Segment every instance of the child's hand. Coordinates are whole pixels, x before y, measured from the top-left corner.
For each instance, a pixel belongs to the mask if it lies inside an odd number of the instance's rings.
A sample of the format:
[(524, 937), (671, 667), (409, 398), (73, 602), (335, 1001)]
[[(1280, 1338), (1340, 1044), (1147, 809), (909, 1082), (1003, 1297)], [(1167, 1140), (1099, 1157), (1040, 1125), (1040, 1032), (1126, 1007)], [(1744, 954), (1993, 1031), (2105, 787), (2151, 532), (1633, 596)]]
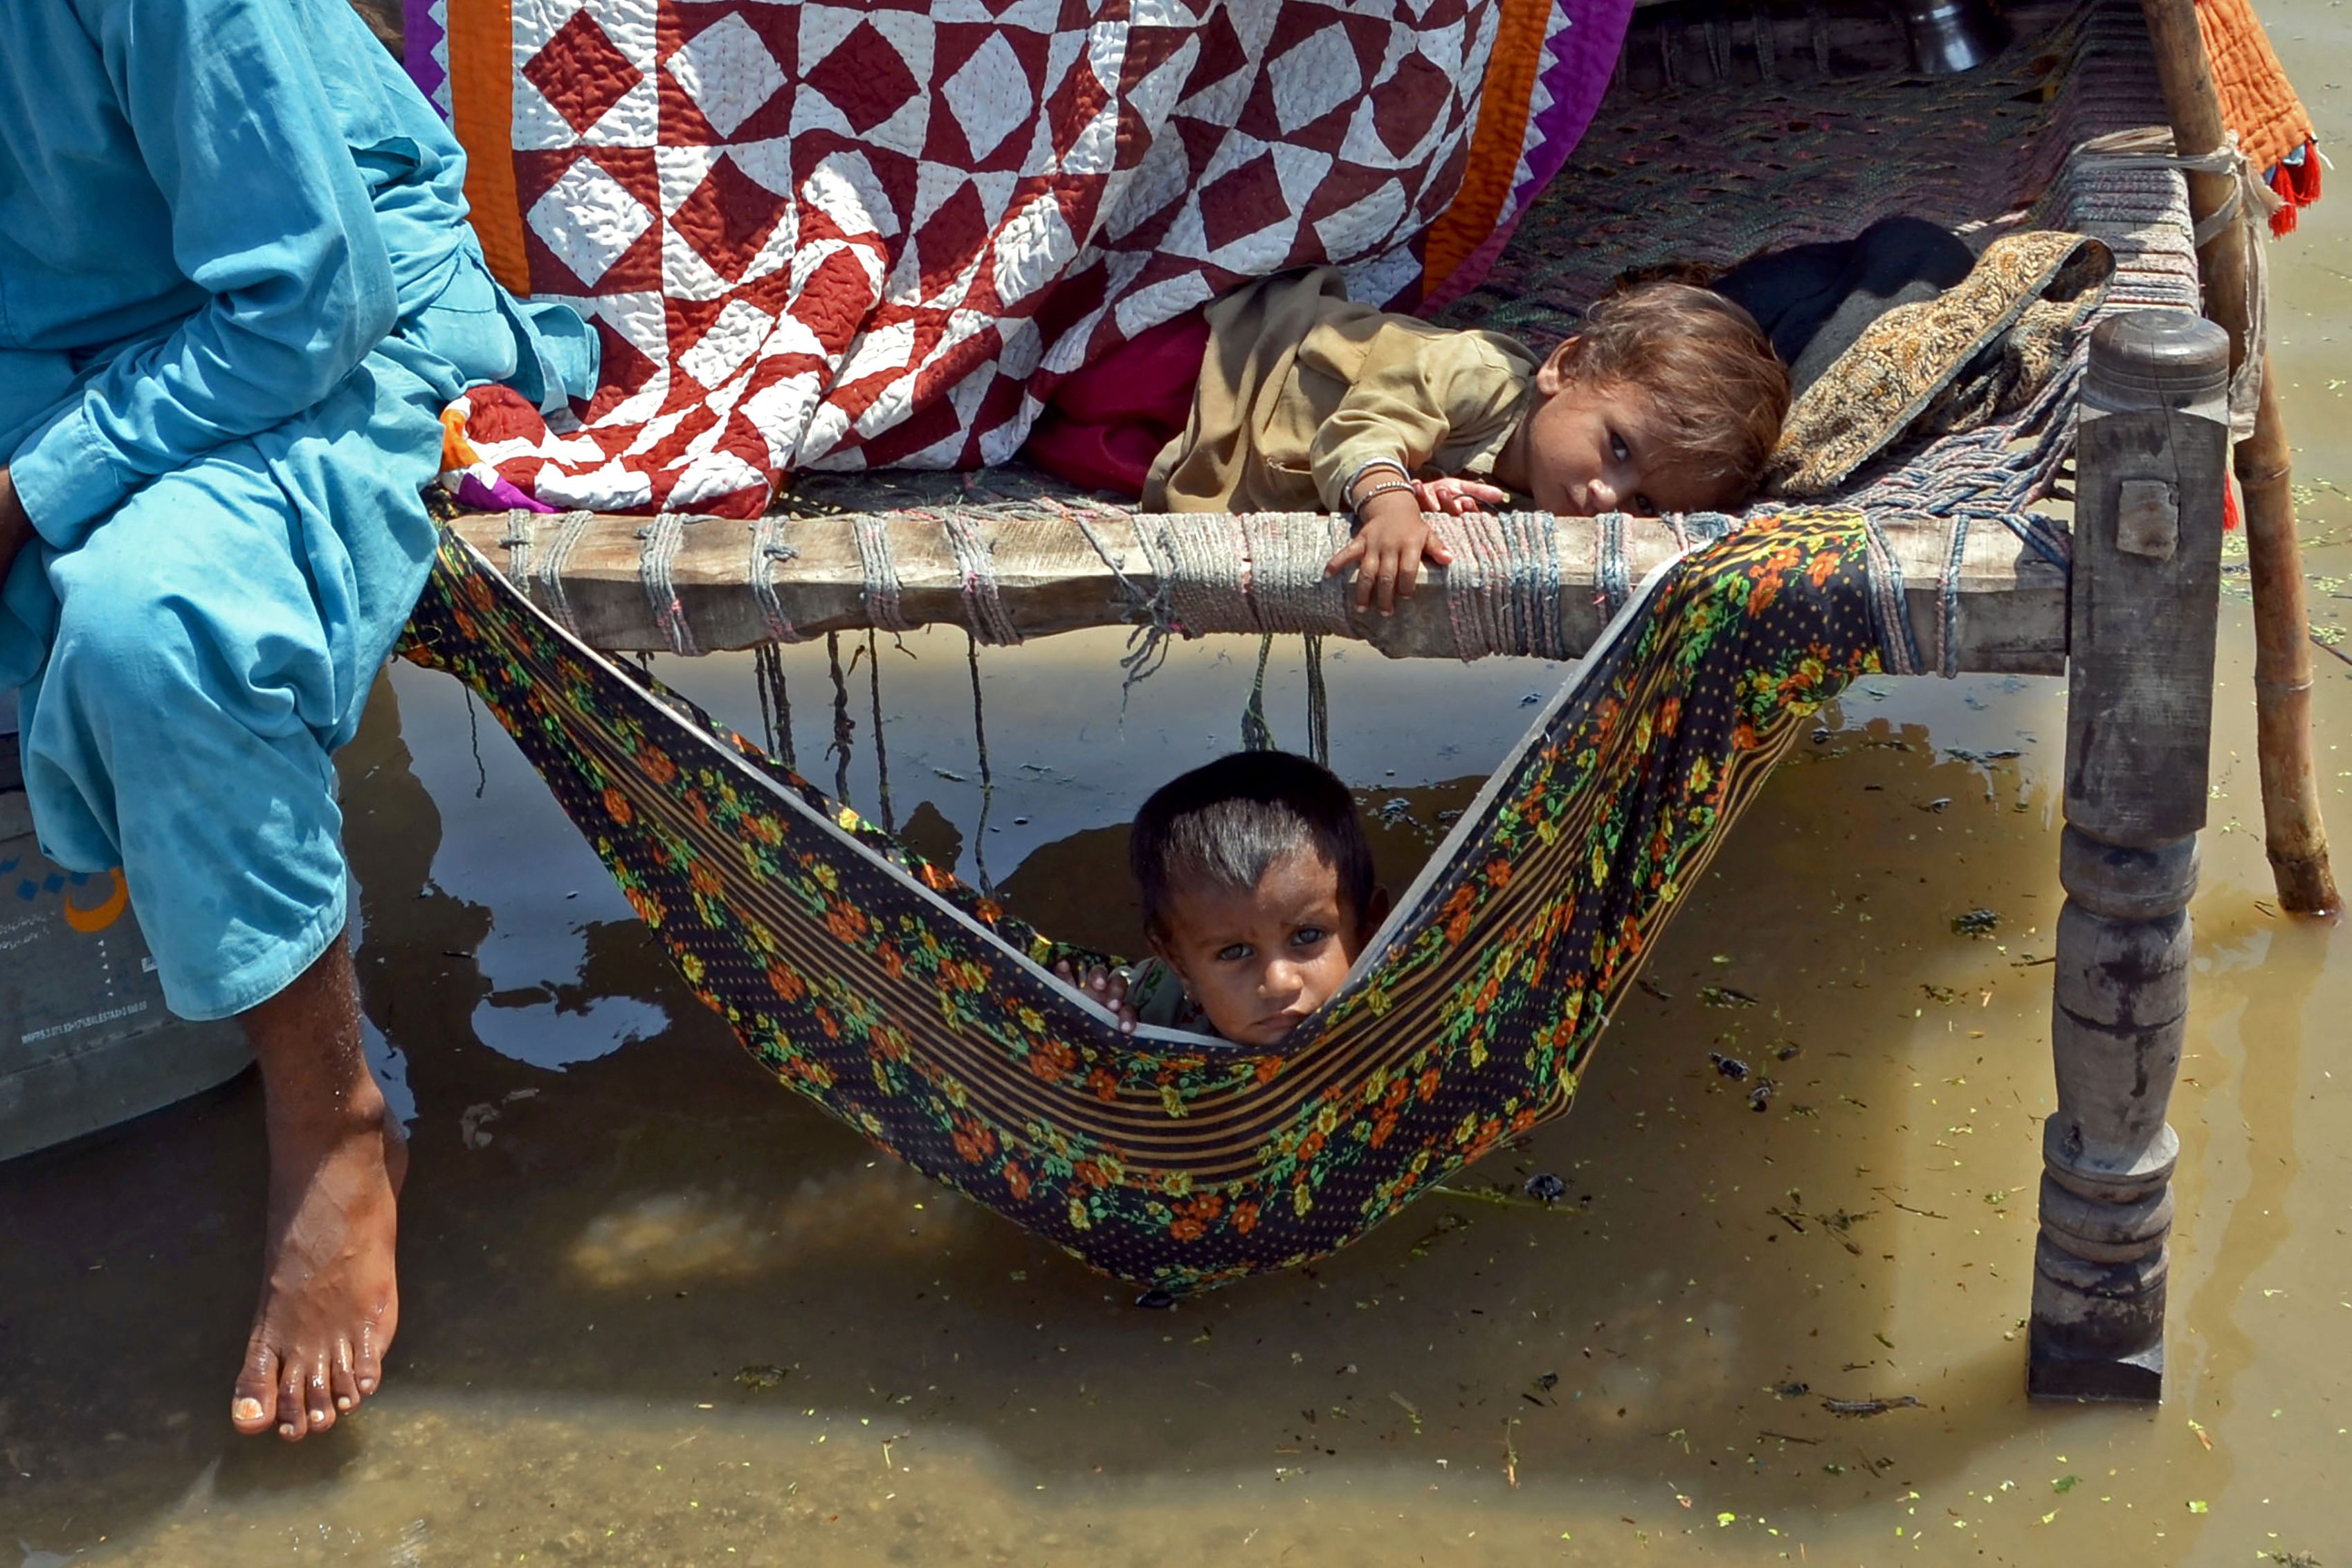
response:
[(1082, 980), (1075, 973), (1070, 963), (1066, 960), (1055, 964), (1055, 973), (1063, 980), (1077, 987), (1086, 996), (1111, 1012), (1122, 1032), (1133, 1034), (1139, 1021), (1139, 1015), (1127, 1000), (1128, 979), (1125, 975), (1111, 972), (1099, 965), (1091, 968)]
[(1398, 598), (1409, 598), (1415, 593), (1419, 565), (1424, 558), (1438, 566), (1451, 565), (1451, 552), (1430, 531), (1417, 491), (1390, 490), (1372, 497), (1360, 507), (1360, 526), (1353, 539), (1326, 563), (1327, 577), (1357, 566), (1354, 608), (1360, 613), (1375, 605), (1382, 616), (1391, 615)]
[(1482, 504), (1505, 505), (1510, 499), (1509, 492), (1491, 484), (1458, 477), (1447, 477), (1433, 479), (1413, 481), (1423, 511), (1450, 515), (1463, 515), (1478, 510)]

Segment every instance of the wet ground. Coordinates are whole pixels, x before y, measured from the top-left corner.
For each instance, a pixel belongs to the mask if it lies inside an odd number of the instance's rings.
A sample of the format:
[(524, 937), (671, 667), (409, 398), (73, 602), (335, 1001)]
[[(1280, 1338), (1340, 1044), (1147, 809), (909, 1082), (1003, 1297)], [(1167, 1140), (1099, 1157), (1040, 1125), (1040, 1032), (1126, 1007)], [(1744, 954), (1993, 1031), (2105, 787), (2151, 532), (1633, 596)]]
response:
[[(2028, 1405), (2021, 1394), (2040, 1120), (2051, 1108), (2047, 1018), (2063, 686), (2052, 680), (1867, 681), (1839, 704), (1736, 832), (1610, 1029), (1575, 1112), (1468, 1175), (1468, 1185), (1552, 1171), (1569, 1186), (1558, 1208), (1501, 1207), (1441, 1193), (1328, 1264), (1156, 1313), (1009, 1226), (898, 1169), (764, 1078), (673, 978), (589, 853), (498, 731), (443, 677), (395, 669), (344, 762), (371, 1034), (415, 1140), (402, 1242), (404, 1323), (387, 1391), (331, 1437), (294, 1447), (231, 1437), (225, 1403), (257, 1272), (261, 1107), (250, 1080), (79, 1147), (0, 1167), (0, 1563), (980, 1563), (2351, 1562), (2352, 1061), (2340, 1052), (2352, 984), (2339, 929), (2281, 919), (2271, 903), (2252, 767), (2249, 619), (2241, 575), (2223, 606), (2221, 701), (2189, 1052), (2172, 1117), (2182, 1136), (2166, 1401), (2158, 1410)], [(1236, 743), (1255, 645), (1196, 645), (1121, 706), (1115, 636), (1080, 636), (982, 659), (992, 787), (983, 805), (964, 641), (942, 632), (881, 646), (879, 694), (893, 816), (1050, 928), (1116, 942), (1131, 930), (1119, 825), (1157, 782)], [(1384, 874), (1400, 884), (1558, 675), (1535, 665), (1398, 665), (1335, 647), (1328, 658), (1332, 760), (1377, 816)], [(2278, 252), (2280, 341), (2320, 619), (2352, 622), (2352, 197), (2336, 196)], [(2352, 27), (2340, 5), (2299, 0), (2271, 23), (2327, 135), (2343, 133)], [(2326, 804), (2351, 844), (2352, 663), (2322, 654), (2317, 712)], [(802, 763), (829, 778), (835, 693), (821, 646), (785, 658)], [(762, 723), (748, 661), (711, 660), (657, 671), (755, 733)], [(847, 670), (851, 796), (880, 815), (869, 666)], [(1279, 739), (1304, 743), (1305, 684), (1294, 647), (1276, 651), (1267, 709)], [(1760, 1114), (1708, 1055), (1736, 1055), (1780, 1086)], [(1822, 1401), (1906, 1395), (1919, 1407), (1840, 1417)], [(1956, 935), (1955, 915), (1998, 912), (1989, 935)]]

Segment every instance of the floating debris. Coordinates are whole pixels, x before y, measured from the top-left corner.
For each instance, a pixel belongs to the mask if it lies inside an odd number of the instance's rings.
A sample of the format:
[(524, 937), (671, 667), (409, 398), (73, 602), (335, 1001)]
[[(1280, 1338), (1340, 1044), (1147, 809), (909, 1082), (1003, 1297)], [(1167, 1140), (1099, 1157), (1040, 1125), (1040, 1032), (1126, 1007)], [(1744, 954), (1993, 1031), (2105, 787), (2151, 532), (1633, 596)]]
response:
[(1748, 1097), (1751, 1110), (1761, 1114), (1767, 1108), (1767, 1103), (1776, 1092), (1776, 1087), (1772, 1079), (1764, 1077), (1749, 1091)]
[(756, 1391), (764, 1391), (780, 1386), (788, 1377), (788, 1369), (771, 1363), (756, 1363), (742, 1367), (734, 1374), (734, 1382), (746, 1388)]
[(1468, 1227), (1471, 1222), (1457, 1213), (1445, 1213), (1440, 1215), (1433, 1228), (1412, 1244), (1407, 1250), (1414, 1259), (1427, 1257), (1432, 1246), (1445, 1236)]
[(1915, 1396), (1906, 1394), (1886, 1398), (1870, 1398), (1856, 1400), (1845, 1400), (1825, 1397), (1822, 1402), (1823, 1408), (1832, 1415), (1843, 1417), (1868, 1417), (1904, 1408), (1924, 1408), (1922, 1402)]
[(1700, 989), (1699, 998), (1706, 1005), (1721, 1008), (1743, 1008), (1758, 1005), (1760, 998), (1734, 987), (1709, 985)]
[(1654, 998), (1663, 1001), (1671, 1001), (1674, 995), (1646, 976), (1637, 978), (1636, 984), (1640, 989)]
[(1528, 1196), (1545, 1204), (1556, 1203), (1565, 1196), (1565, 1183), (1559, 1175), (1549, 1173), (1539, 1173), (1526, 1179), (1521, 1189)]
[(1173, 1293), (1164, 1289), (1156, 1288), (1138, 1297), (1134, 1304), (1139, 1308), (1154, 1310), (1171, 1310), (1177, 1305), (1177, 1299)]
[(1998, 912), (1988, 909), (1977, 908), (1952, 918), (1950, 927), (1955, 934), (1975, 938), (1988, 937), (1998, 930), (2002, 919)]
[(1793, 1381), (1771, 1386), (1771, 1391), (1778, 1398), (1790, 1399), (1801, 1397), (1810, 1393), (1810, 1384), (1801, 1381)]
[(1840, 1208), (1826, 1214), (1807, 1211), (1798, 1206), (1801, 1195), (1792, 1189), (1790, 1194), (1790, 1206), (1769, 1205), (1764, 1213), (1779, 1219), (1798, 1234), (1806, 1234), (1809, 1225), (1818, 1226), (1836, 1237), (1850, 1254), (1862, 1256), (1862, 1248), (1846, 1235), (1853, 1226), (1869, 1217), (1872, 1211), (1857, 1213)]
[(1793, 1059), (1801, 1053), (1802, 1047), (1799, 1042), (1789, 1041), (1776, 1047), (1773, 1053), (1776, 1059), (1785, 1062)]
[(1746, 1061), (1717, 1052), (1709, 1052), (1708, 1057), (1709, 1060), (1720, 1076), (1737, 1081), (1746, 1080), (1751, 1070)]
[(1382, 802), (1375, 813), (1383, 822), (1392, 824), (1400, 823), (1411, 819), (1413, 803), (1408, 798), (1401, 795), (1391, 797)]

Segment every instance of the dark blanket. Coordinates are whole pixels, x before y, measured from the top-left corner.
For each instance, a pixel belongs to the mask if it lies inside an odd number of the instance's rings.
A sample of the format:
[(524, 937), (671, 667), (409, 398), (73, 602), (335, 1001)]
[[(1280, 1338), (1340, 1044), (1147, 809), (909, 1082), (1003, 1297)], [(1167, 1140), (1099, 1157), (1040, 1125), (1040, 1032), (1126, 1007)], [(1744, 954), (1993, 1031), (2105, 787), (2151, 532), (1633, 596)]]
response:
[(1794, 391), (1800, 395), (1885, 311), (1897, 305), (1925, 301), (1967, 278), (1976, 258), (1964, 241), (1937, 225), (1916, 217), (1896, 216), (1877, 222), (1851, 240), (1811, 243), (1755, 256), (1716, 279), (1711, 287), (1742, 305), (1757, 319), (1790, 370)]

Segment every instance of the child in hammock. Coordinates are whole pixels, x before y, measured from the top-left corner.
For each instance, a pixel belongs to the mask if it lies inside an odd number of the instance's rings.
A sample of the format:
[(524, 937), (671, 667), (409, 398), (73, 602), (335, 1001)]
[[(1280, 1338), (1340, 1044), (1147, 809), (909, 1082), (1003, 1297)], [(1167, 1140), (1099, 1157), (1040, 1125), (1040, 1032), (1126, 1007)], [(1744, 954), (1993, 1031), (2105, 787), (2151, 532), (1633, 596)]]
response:
[(1413, 591), (1420, 563), (1450, 563), (1423, 514), (1465, 512), (1521, 495), (1553, 514), (1662, 513), (1724, 509), (1746, 499), (1760, 479), (1791, 400), (1788, 373), (1751, 315), (1726, 297), (1680, 281), (1651, 281), (1622, 289), (1592, 307), (1580, 331), (1543, 357), (1498, 332), (1448, 330), (1349, 301), (1339, 272), (1328, 268), (1263, 280), (1147, 333), (1061, 384), (1024, 452), (1038, 466), (1079, 483), (1139, 493), (1145, 510), (1354, 512), (1358, 530), (1326, 571), (1357, 570), (1355, 605), (1386, 613)]
[(1325, 768), (1296, 754), (1262, 751), (1236, 753), (1180, 776), (1150, 796), (1135, 820), (1129, 851), (1155, 959), (1110, 972), (1097, 967), (1081, 979), (1065, 963), (1058, 972), (1133, 1029), (1139, 1022), (1221, 1036), (1237, 1045), (1276, 1045), (1333, 994), (1388, 910), (1388, 896), (1375, 882), (1369, 846), (1347, 787)]

